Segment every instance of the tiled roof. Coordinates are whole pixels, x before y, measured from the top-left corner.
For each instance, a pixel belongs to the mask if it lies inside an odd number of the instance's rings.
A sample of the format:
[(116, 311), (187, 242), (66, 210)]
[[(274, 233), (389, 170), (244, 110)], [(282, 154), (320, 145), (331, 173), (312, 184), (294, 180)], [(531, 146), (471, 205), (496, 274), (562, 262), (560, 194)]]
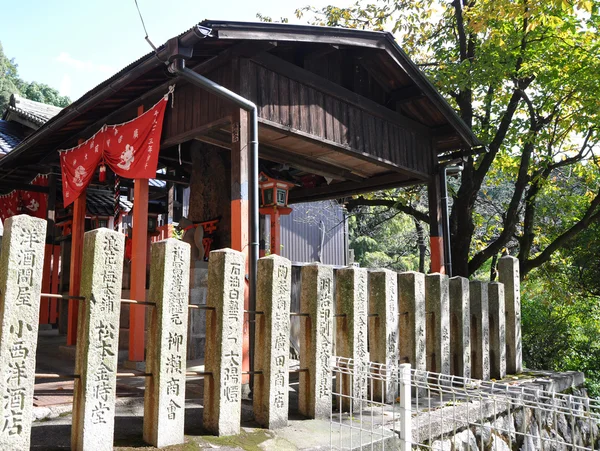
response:
[(13, 112), (24, 119), (29, 121), (39, 126), (43, 125), (45, 123), (60, 112), (62, 108), (26, 99), (14, 93), (11, 97), (10, 102), (4, 115), (5, 120), (11, 112)]
[(7, 154), (15, 147), (20, 143), (24, 136), (23, 129), (20, 124), (8, 121), (0, 120), (0, 158)]
[[(88, 188), (87, 191), (86, 202), (88, 214), (94, 216), (114, 216), (114, 195), (113, 191), (106, 190), (106, 191)], [(133, 204), (121, 195), (120, 200), (120, 207), (123, 212), (127, 212), (131, 211)]]

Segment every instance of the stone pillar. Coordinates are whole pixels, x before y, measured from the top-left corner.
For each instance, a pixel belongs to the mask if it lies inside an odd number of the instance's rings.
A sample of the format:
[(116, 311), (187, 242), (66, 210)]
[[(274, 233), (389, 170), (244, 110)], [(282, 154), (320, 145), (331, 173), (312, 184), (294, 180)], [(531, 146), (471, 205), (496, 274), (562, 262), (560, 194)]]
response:
[(457, 276), (450, 279), (449, 285), (450, 291), (450, 332), (451, 338), (450, 342), (451, 350), (451, 374), (467, 378), (471, 378), (471, 350), (470, 335), (471, 331), (470, 324), (470, 313), (469, 280), (466, 278)]
[(369, 272), (369, 314), (374, 315), (369, 324), (370, 361), (385, 364), (387, 369), (384, 381), (373, 381), (373, 396), (375, 400), (392, 403), (397, 397), (398, 345), (399, 326), (398, 307), (398, 274), (389, 270), (378, 270)]
[(505, 298), (504, 285), (500, 283), (491, 283), (488, 285), (489, 307), (489, 322), (490, 344), (490, 377), (496, 379), (503, 379), (506, 375), (506, 338), (505, 315)]
[(207, 312), (207, 322), (205, 370), (213, 375), (204, 378), (204, 401), (203, 424), (206, 429), (218, 436), (239, 434), (241, 418), (242, 351), (242, 327), (244, 311), (244, 281), (245, 263), (244, 254), (230, 249), (223, 249), (210, 252), (209, 266), (207, 306), (216, 310)]
[(9, 217), (5, 222), (0, 261), (0, 358), (0, 394), (3, 398), (0, 402), (0, 450), (28, 450), (30, 446), (36, 353), (37, 345), (39, 309), (46, 234), (46, 221), (26, 215)]
[(428, 360), (427, 369), (430, 371), (445, 374), (450, 374), (450, 335), (449, 312), (449, 281), (448, 276), (437, 273), (425, 275), (426, 321), (426, 344)]
[(520, 275), (519, 262), (517, 258), (510, 256), (503, 256), (498, 263), (498, 268), (499, 282), (504, 283), (505, 295), (506, 329), (507, 369), (508, 374), (522, 373), (521, 315), (520, 284)]
[(257, 315), (254, 366), (257, 371), (263, 372), (254, 379), (253, 407), (256, 421), (262, 426), (272, 430), (287, 426), (289, 399), (289, 347), (290, 325), (291, 283), (291, 261), (277, 255), (273, 255), (259, 259), (258, 264), (257, 310), (265, 313)]
[(368, 274), (366, 269), (353, 267), (349, 267), (337, 270), (336, 287), (336, 315), (339, 315), (336, 327), (336, 355), (352, 359), (354, 363), (353, 375), (341, 374), (336, 378), (337, 392), (349, 397), (342, 397), (342, 409), (354, 411), (361, 409), (361, 402), (354, 402), (351, 398), (367, 399), (368, 344), (367, 317), (368, 300), (367, 287)]
[[(189, 309), (187, 356), (187, 360), (194, 360), (203, 358), (205, 355), (206, 323), (207, 311), (200, 309)], [(208, 285), (208, 262), (200, 261), (196, 261), (191, 263), (190, 275), (189, 303), (195, 305), (206, 305), (206, 301)]]
[(331, 363), (333, 340), (333, 271), (331, 267), (319, 264), (311, 264), (302, 267), (301, 272), (302, 285), (301, 289), (300, 312), (307, 315), (304, 325), (301, 329), (300, 342), (300, 367), (308, 370), (300, 373), (298, 394), (299, 400), (299, 412), (309, 418), (330, 419), (332, 401), (331, 396), (332, 374)]
[(405, 272), (398, 275), (399, 314), (400, 323), (399, 326), (400, 330), (399, 347), (400, 361), (403, 363), (410, 363), (415, 370), (426, 371), (426, 339), (425, 308), (425, 275), (417, 272)]
[(121, 291), (125, 235), (103, 228), (84, 233), (82, 274), (80, 293), (86, 300), (80, 302), (75, 371), (79, 378), (75, 379), (71, 439), (71, 450), (113, 450), (113, 445), (119, 325)]
[(149, 298), (155, 305), (151, 312), (146, 361), (146, 371), (153, 375), (146, 378), (144, 409), (144, 424), (143, 433), (144, 441), (156, 447), (161, 447), (184, 443), (185, 396), (186, 374), (186, 357), (188, 317), (190, 262), (190, 244), (174, 239), (168, 239), (152, 244), (151, 252), (151, 264)]
[(470, 294), (471, 332), (471, 350), (472, 354), (471, 359), (471, 370), (473, 378), (484, 380), (489, 380), (490, 376), (489, 345), (489, 323), (488, 292), (488, 284), (480, 281), (471, 281), (469, 287)]

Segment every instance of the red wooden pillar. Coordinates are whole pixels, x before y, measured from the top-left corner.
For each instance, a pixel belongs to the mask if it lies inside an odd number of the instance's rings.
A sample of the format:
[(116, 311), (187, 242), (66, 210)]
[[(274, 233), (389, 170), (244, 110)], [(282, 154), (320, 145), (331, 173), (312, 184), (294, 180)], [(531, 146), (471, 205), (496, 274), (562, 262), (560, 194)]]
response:
[[(135, 179), (134, 183), (132, 253), (131, 264), (131, 298), (140, 301), (146, 301), (146, 272), (148, 237), (147, 229), (148, 225), (148, 179)], [(144, 361), (145, 339), (145, 306), (132, 304), (130, 308), (129, 321), (129, 360), (135, 362)]]
[[(131, 279), (131, 298), (140, 301), (146, 301), (146, 279), (148, 236), (148, 203), (149, 185), (148, 179), (134, 179), (133, 229), (132, 236)], [(145, 360), (145, 306), (132, 304), (130, 308), (129, 321), (129, 360), (133, 362), (141, 362)], [(139, 116), (143, 113), (145, 107), (139, 106), (137, 112)]]
[[(52, 267), (51, 288), (50, 292), (54, 294), (58, 294), (59, 286), (59, 272), (60, 250), (60, 246), (55, 245), (51, 247), (53, 252), (52, 259)], [(50, 323), (55, 325), (58, 321), (58, 299), (50, 299)]]
[[(245, 253), (246, 269), (246, 275), (248, 271), (249, 227), (248, 167), (249, 152), (248, 129), (248, 113), (241, 109), (236, 109), (233, 114), (232, 125), (234, 129), (238, 129), (240, 133), (233, 133), (234, 139), (231, 154), (231, 248)], [(249, 371), (249, 320), (255, 318), (245, 314), (243, 329), (243, 356), (242, 363), (243, 371)], [(245, 310), (249, 310), (249, 292), (248, 279), (246, 279), (244, 306)], [(248, 383), (249, 378), (246, 374), (243, 378), (243, 383)]]
[[(85, 228), (86, 200), (85, 190), (73, 203), (73, 219), (71, 237), (70, 284), (69, 285), (69, 296), (79, 296), (83, 254), (83, 243)], [(68, 306), (67, 346), (76, 345), (78, 315), (78, 305), (79, 301), (73, 299), (69, 299)]]
[(281, 251), (281, 246), (280, 233), (281, 229), (280, 222), (280, 214), (278, 209), (274, 208), (270, 215), (271, 232), (270, 247), (270, 253), (280, 255)]
[[(51, 281), (51, 263), (53, 247), (51, 244), (46, 244), (44, 252), (44, 261), (42, 277), (42, 293), (50, 293)], [(50, 305), (49, 298), (43, 297), (40, 300), (39, 324), (50, 324)]]
[(431, 260), (431, 266), (430, 271), (433, 273), (445, 273), (443, 231), (442, 225), (443, 217), (442, 213), (440, 176), (439, 178), (436, 173), (428, 185), (428, 196), (430, 220), (430, 238)]

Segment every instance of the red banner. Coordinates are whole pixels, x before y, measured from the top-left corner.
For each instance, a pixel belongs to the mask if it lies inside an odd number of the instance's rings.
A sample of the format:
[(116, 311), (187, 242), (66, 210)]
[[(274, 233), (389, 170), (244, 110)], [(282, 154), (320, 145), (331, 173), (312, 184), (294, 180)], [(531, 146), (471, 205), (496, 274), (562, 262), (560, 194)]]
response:
[[(21, 202), (23, 208), (23, 212), (32, 216), (43, 219), (47, 219), (47, 194), (39, 192), (25, 191), (20, 191)], [(32, 185), (41, 186), (48, 186), (48, 175), (38, 175), (31, 183)]]
[(139, 178), (144, 179), (154, 178), (156, 174), (163, 120), (168, 97), (168, 93), (158, 103), (141, 115), (131, 121), (121, 124), (105, 126), (92, 137), (85, 142), (71, 149), (59, 151), (61, 164), (64, 207), (68, 206), (84, 191), (91, 180), (98, 165), (103, 161), (119, 176), (131, 179)]
[(4, 222), (8, 218), (17, 214), (19, 200), (18, 199), (18, 191), (12, 191), (11, 193), (4, 195), (0, 196), (0, 219)]
[(167, 99), (164, 98), (153, 107), (135, 119), (127, 123), (107, 127), (105, 137), (105, 150), (104, 157), (107, 164), (117, 175), (131, 179), (139, 178), (144, 179), (155, 178), (157, 167), (163, 121)]
[(59, 151), (61, 166), (63, 195), (64, 207), (70, 205), (86, 188), (93, 176), (95, 170), (102, 158), (105, 133), (103, 128), (93, 136), (81, 144), (71, 149), (63, 151)]
[[(6, 195), (0, 196), (0, 218), (3, 222), (10, 217), (21, 213), (40, 218), (45, 220), (47, 216), (47, 194), (39, 192), (35, 192), (23, 190), (15, 190)], [(31, 184), (38, 186), (48, 186), (48, 176), (40, 174), (33, 179)]]

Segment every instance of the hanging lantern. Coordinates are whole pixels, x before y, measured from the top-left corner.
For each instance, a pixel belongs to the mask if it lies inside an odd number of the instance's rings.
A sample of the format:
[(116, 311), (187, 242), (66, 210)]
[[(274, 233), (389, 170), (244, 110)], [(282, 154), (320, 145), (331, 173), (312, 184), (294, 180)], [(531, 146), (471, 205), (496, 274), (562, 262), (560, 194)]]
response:
[(102, 163), (99, 167), (99, 181), (101, 182), (105, 182), (106, 180), (106, 167), (104, 163)]

